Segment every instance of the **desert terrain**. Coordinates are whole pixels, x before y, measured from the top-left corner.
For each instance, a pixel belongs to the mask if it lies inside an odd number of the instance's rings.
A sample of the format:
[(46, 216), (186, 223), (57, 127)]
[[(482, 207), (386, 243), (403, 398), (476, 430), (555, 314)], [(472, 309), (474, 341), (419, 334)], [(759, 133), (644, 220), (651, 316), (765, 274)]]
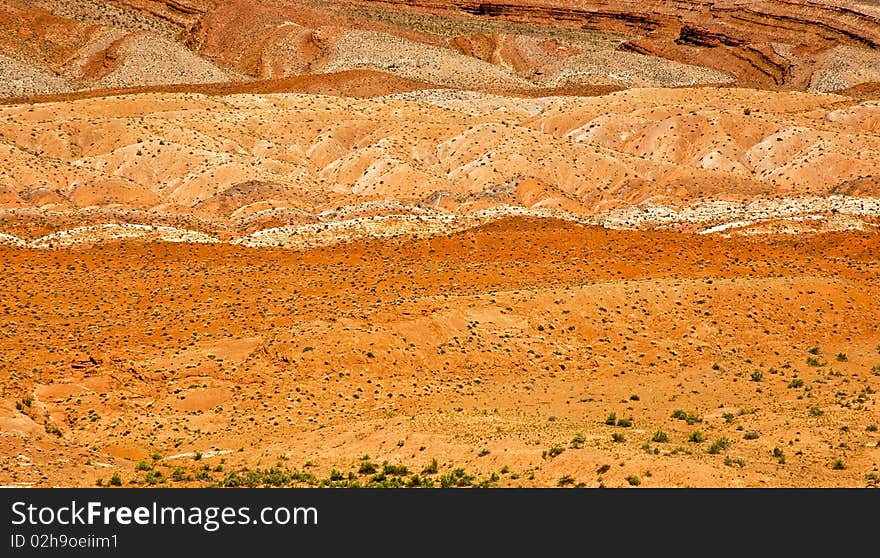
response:
[(880, 482), (880, 171), (880, 8), (873, 2), (816, 1), (596, 2), (537, 0), (492, 3), (418, 1), (10, 0), (0, 7), (0, 407), (0, 485), (136, 487), (877, 487)]

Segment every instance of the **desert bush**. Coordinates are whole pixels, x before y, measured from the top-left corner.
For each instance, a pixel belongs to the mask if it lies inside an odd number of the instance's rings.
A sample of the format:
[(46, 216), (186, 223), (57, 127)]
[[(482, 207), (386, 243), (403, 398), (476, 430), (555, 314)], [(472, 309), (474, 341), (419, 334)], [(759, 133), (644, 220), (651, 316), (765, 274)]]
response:
[(650, 441), (657, 443), (667, 443), (669, 440), (668, 434), (661, 430), (657, 430), (652, 437)]
[(432, 458), (431, 462), (422, 470), (421, 475), (427, 475), (436, 474), (438, 471), (438, 463), (436, 458)]
[(721, 437), (711, 444), (708, 449), (708, 453), (713, 454), (717, 454), (726, 449), (732, 444), (729, 439), (725, 437)]

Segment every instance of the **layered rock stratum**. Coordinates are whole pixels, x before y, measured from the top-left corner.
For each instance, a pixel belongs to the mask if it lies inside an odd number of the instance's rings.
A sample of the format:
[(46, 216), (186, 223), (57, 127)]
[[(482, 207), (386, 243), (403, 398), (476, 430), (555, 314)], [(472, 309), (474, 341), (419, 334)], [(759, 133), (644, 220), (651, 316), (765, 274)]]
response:
[[(13, 97), (74, 90), (249, 82), (308, 75), (321, 76), (342, 71), (377, 71), (401, 79), (460, 89), (542, 95), (555, 91), (596, 91), (641, 86), (681, 86), (722, 83), (744, 87), (825, 92), (842, 91), (879, 81), (880, 10), (873, 2), (827, 1), (738, 0), (637, 2), (626, 0), (572, 3), (564, 0), (416, 2), (379, 1), (237, 0), (8, 0), (0, 9), (0, 47), (5, 55), (0, 70), (25, 67), (20, 84), (5, 83), (0, 95)], [(281, 83), (275, 89), (289, 89), (292, 85)]]
[[(329, 241), (360, 229), (386, 234), (455, 230), (513, 214), (543, 215), (617, 228), (674, 228), (697, 231), (741, 221), (754, 222), (791, 217), (845, 215), (873, 224), (878, 214), (877, 154), (880, 150), (880, 104), (837, 95), (706, 87), (677, 89), (633, 89), (595, 97), (503, 97), (484, 93), (425, 90), (361, 99), (299, 93), (246, 94), (146, 93), (1, 107), (0, 231), (29, 242), (67, 228), (106, 224), (157, 225), (197, 231), (223, 241), (264, 242), (295, 243), (318, 232)], [(99, 238), (110, 229), (83, 229)]]

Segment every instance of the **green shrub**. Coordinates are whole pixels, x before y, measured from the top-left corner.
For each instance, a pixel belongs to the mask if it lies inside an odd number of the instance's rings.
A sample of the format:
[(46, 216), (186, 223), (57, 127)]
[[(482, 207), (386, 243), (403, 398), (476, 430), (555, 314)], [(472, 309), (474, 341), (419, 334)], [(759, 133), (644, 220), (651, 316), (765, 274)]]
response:
[(773, 450), (773, 454), (774, 458), (776, 458), (780, 464), (784, 464), (785, 462), (785, 458), (784, 453), (782, 449), (776, 446)]
[(667, 443), (669, 440), (668, 434), (661, 430), (657, 430), (654, 434), (651, 439), (652, 442), (659, 443)]
[(613, 442), (618, 443), (624, 442), (625, 441), (625, 437), (623, 433), (616, 432), (612, 434), (612, 438)]
[(150, 485), (154, 485), (159, 483), (163, 481), (163, 475), (161, 470), (149, 470), (146, 475), (145, 481)]
[(641, 484), (641, 480), (638, 476), (634, 475), (629, 475), (631, 476), (626, 477), (627, 482), (632, 486), (638, 486)]
[(696, 443), (702, 443), (705, 439), (705, 435), (699, 430), (694, 430), (689, 436), (688, 441)]
[(698, 415), (694, 413), (689, 413), (681, 409), (678, 409), (673, 412), (672, 416), (673, 418), (685, 421), (688, 425), (692, 425), (697, 423), (702, 422), (702, 418)]
[(112, 486), (117, 486), (117, 487), (122, 485), (122, 481), (120, 476), (118, 472), (114, 472), (109, 481), (109, 485)]
[(197, 480), (208, 481), (213, 480), (213, 478), (208, 470), (202, 469), (197, 472), (195, 476), (196, 481)]
[(436, 458), (432, 458), (431, 463), (424, 468), (421, 473), (423, 475), (427, 475), (436, 474), (438, 471), (438, 463)]
[(382, 474), (389, 476), (403, 476), (407, 475), (409, 471), (407, 467), (403, 465), (394, 465), (387, 462), (383, 464)]
[(544, 456), (551, 458), (554, 458), (564, 452), (564, 448), (557, 446), (553, 446), (548, 450), (544, 452)]
[(571, 476), (566, 474), (562, 477), (559, 480), (557, 484), (558, 487), (563, 487), (569, 485), (575, 484), (575, 479)]
[(464, 469), (460, 468), (456, 468), (450, 473), (442, 475), (440, 479), (441, 487), (445, 488), (456, 487), (462, 487), (469, 486), (473, 483), (474, 477), (466, 473)]
[(711, 444), (708, 449), (708, 453), (713, 454), (717, 454), (726, 449), (732, 444), (729, 439), (725, 437), (721, 437)]

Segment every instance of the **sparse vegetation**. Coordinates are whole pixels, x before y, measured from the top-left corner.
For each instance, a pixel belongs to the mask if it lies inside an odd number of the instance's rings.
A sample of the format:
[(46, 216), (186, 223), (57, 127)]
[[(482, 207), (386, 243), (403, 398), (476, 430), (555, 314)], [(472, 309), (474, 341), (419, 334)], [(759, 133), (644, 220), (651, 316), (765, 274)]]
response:
[[(724, 450), (728, 449), (730, 447), (731, 443), (729, 439), (725, 437), (721, 437), (714, 441), (707, 450), (709, 454), (717, 454)], [(702, 440), (691, 439), (691, 441), (697, 442)]]
[(657, 443), (665, 443), (669, 442), (669, 437), (667, 433), (661, 430), (657, 430), (652, 436), (651, 441)]
[[(613, 140), (602, 119), (584, 120), (583, 107), (562, 99), (551, 108), (594, 140), (573, 140), (564, 125), (535, 134), (548, 114), (534, 114), (528, 98), (471, 116), (469, 96), (418, 91), (405, 137), (389, 131), (397, 124), (368, 98), (343, 101), (376, 110), (377, 120), (305, 94), (261, 98), (278, 122), (256, 120), (244, 96), (236, 97), (236, 117), (220, 137), (196, 108), (197, 133), (168, 124), (163, 93), (122, 120), (109, 108), (92, 130), (63, 118), (61, 102), (32, 106), (39, 114), (4, 125), (10, 146), (35, 147), (28, 133), (63, 135), (33, 161), (65, 168), (76, 161), (77, 189), (68, 177), (4, 166), (7, 210), (0, 232), (37, 234), (103, 220), (183, 219), (171, 213), (197, 211), (200, 218), (170, 223), (219, 237), (220, 243), (112, 242), (51, 251), (26, 247), (6, 250), (0, 320), (4, 341), (0, 356), (13, 440), (28, 440), (22, 448), (62, 448), (37, 453), (10, 446), (3, 483), (110, 482), (114, 467), (133, 486), (237, 486), (392, 487), (622, 484), (635, 471), (646, 485), (676, 484), (691, 470), (713, 483), (850, 484), (871, 470), (880, 361), (868, 351), (876, 342), (877, 311), (862, 302), (876, 298), (872, 262), (852, 255), (876, 253), (876, 240), (868, 233), (794, 236), (759, 233), (770, 222), (708, 236), (627, 230), (652, 217), (646, 206), (625, 206), (667, 183), (666, 170), (694, 164), (661, 147), (664, 162), (635, 159), (610, 174), (591, 167), (592, 151)], [(722, 200), (724, 183), (688, 184), (664, 193), (671, 212), (691, 211), (696, 220), (681, 227), (698, 230), (757, 208)], [(143, 210), (127, 210), (127, 201), (80, 211), (96, 164), (149, 197)], [(154, 174), (118, 161), (135, 143), (128, 135), (145, 139), (137, 148), (150, 160), (158, 137), (166, 137), (168, 156), (193, 179), (184, 185), (157, 160)], [(607, 228), (505, 213), (507, 204), (534, 204), (539, 208), (569, 207), (590, 222), (601, 205)], [(705, 131), (700, 118), (662, 100), (638, 114), (695, 126), (694, 139)], [(33, 177), (64, 186), (50, 201), (26, 200)], [(530, 158), (546, 160), (547, 175), (538, 180), (511, 174), (503, 161), (513, 152), (519, 173), (528, 174)], [(770, 180), (797, 179), (798, 166), (783, 174), (753, 175), (743, 196)], [(147, 448), (144, 460), (116, 456), (113, 446)], [(794, 108), (784, 117), (806, 128), (813, 113)], [(828, 468), (839, 453), (853, 471), (835, 476)], [(758, 137), (757, 132), (722, 130), (718, 137)], [(131, 126), (117, 137), (100, 136), (111, 125)], [(374, 156), (389, 164), (360, 177)], [(715, 146), (725, 159), (741, 147)], [(444, 191), (429, 200), (423, 186)], [(759, 211), (778, 203), (768, 194)], [(278, 226), (298, 233), (260, 232)], [(405, 109), (409, 93), (392, 102)], [(843, 124), (820, 122), (826, 132)]]
[(554, 458), (561, 454), (566, 450), (560, 446), (552, 446), (549, 450), (545, 450), (542, 454), (542, 458)]
[[(437, 460), (434, 458), (432, 458), (431, 462), (423, 469), (421, 473), (423, 476), (437, 474), (439, 469)], [(370, 474), (368, 473), (360, 473), (363, 474)], [(370, 471), (373, 472), (375, 471)]]
[(777, 447), (776, 446), (773, 450), (773, 456), (777, 459), (778, 463), (783, 464), (785, 463), (785, 457), (784, 452), (781, 448)]
[(557, 487), (563, 487), (571, 485), (574, 485), (576, 481), (575, 481), (574, 477), (571, 476), (567, 474), (561, 477), (557, 483)]
[(681, 409), (676, 409), (672, 414), (672, 418), (673, 418), (685, 421), (689, 425), (693, 425), (702, 422), (702, 418), (698, 415), (694, 413), (689, 413)]

